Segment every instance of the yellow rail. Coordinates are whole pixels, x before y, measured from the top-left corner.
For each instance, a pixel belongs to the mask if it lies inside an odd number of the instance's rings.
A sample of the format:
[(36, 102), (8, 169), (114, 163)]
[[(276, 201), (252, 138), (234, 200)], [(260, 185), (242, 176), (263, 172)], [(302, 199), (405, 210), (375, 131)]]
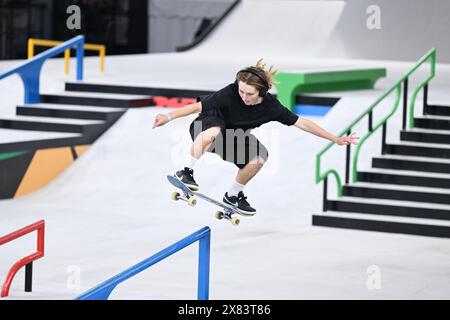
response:
[[(62, 41), (47, 40), (43, 39), (39, 39), (29, 38), (28, 41), (28, 59), (31, 59), (34, 55), (34, 46), (38, 45), (41, 46), (53, 47), (63, 43)], [(106, 45), (92, 44), (85, 43), (84, 49), (87, 50), (99, 51), (100, 61), (100, 71), (104, 73), (104, 62), (106, 51)], [(65, 73), (69, 75), (69, 69), (70, 49), (66, 49), (64, 53), (65, 63)]]

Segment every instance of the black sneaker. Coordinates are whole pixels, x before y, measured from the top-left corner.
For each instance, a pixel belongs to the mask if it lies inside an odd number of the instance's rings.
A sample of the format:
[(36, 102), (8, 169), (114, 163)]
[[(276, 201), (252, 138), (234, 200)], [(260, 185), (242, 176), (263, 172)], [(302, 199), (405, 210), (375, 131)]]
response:
[(193, 175), (193, 169), (191, 169), (187, 167), (186, 166), (183, 170), (177, 171), (174, 177), (181, 181), (183, 183), (191, 189), (191, 190), (196, 191), (199, 189), (198, 185), (195, 181)]
[(231, 205), (237, 208), (243, 215), (247, 215), (251, 216), (256, 214), (256, 210), (250, 206), (250, 204), (246, 201), (247, 197), (245, 197), (243, 192), (241, 191), (240, 191), (237, 196), (228, 196), (228, 193), (225, 193), (223, 200), (224, 203)]

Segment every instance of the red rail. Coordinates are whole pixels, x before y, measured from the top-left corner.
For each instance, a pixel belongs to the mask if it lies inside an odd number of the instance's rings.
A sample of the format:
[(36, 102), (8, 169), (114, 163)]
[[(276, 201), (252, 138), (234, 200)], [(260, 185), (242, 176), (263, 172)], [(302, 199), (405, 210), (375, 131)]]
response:
[[(14, 264), (9, 271), (3, 286), (1, 293), (1, 297), (6, 297), (9, 293), (9, 289), (13, 279), (18, 270), (23, 267), (30, 264), (34, 261), (44, 256), (44, 245), (45, 223), (44, 219), (37, 222), (14, 232), (0, 238), (0, 245), (7, 243), (32, 232), (37, 230), (37, 251), (34, 253), (21, 259)], [(29, 288), (31, 288), (31, 284), (28, 284)], [(25, 277), (30, 279), (31, 282), (31, 278)]]

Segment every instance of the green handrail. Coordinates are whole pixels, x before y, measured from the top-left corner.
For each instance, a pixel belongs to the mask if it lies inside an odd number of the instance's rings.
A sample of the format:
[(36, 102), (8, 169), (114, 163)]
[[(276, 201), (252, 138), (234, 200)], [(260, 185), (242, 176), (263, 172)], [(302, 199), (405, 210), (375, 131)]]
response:
[(428, 60), (429, 57), (431, 60), (430, 66), (431, 70), (430, 71), (430, 75), (417, 86), (413, 92), (411, 99), (409, 117), (409, 128), (413, 128), (414, 126), (414, 115), (415, 103), (416, 97), (418, 93), (435, 75), (436, 65), (435, 67), (436, 61), (436, 51), (433, 47), (425, 57), (428, 57), (424, 61)]
[(355, 154), (353, 158), (352, 175), (352, 182), (357, 182), (357, 163), (362, 145), (374, 132), (384, 125), (387, 121), (396, 111), (398, 107), (400, 101), (401, 91), (401, 86), (402, 82), (401, 81), (397, 83), (377, 100), (374, 104), (372, 104), (368, 111), (369, 112), (373, 110), (382, 100), (396, 89), (396, 97), (391, 112), (386, 116), (377, 124), (374, 126), (373, 130), (369, 131), (362, 137), (361, 137), (360, 141), (357, 146)]
[[(367, 115), (383, 100), (395, 90), (396, 92), (396, 97), (391, 112), (363, 136), (361, 138), (358, 144), (353, 158), (352, 175), (352, 182), (357, 182), (357, 165), (360, 151), (363, 144), (375, 131), (387, 123), (388, 119), (397, 111), (400, 100), (401, 92), (401, 84), (424, 63), (430, 60), (431, 64), (430, 74), (427, 78), (417, 85), (413, 92), (409, 109), (409, 128), (412, 128), (414, 124), (414, 105), (415, 99), (419, 91), (435, 76), (436, 51), (433, 47), (406, 73), (389, 89), (381, 96), (364, 112), (344, 130), (338, 136), (342, 136), (351, 132), (353, 127), (362, 119)], [(343, 192), (341, 179), (338, 171), (334, 169), (330, 169), (324, 173), (320, 175), (321, 163), (321, 156), (335, 144), (331, 141), (325, 148), (316, 155), (316, 184), (324, 180), (329, 174), (333, 174), (335, 176), (338, 188), (338, 196), (341, 197)]]

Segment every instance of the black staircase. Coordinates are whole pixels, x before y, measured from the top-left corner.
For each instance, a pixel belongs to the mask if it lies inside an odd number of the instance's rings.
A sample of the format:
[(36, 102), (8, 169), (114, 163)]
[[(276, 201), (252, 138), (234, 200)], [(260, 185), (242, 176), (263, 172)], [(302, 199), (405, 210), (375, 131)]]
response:
[[(404, 124), (400, 134), (400, 143), (396, 144), (386, 143), (383, 138), (382, 155), (372, 158), (372, 169), (357, 172), (357, 182), (353, 184), (348, 184), (348, 176), (343, 187), (343, 197), (332, 199), (328, 198), (326, 185), (324, 188), (324, 213), (313, 215), (313, 225), (351, 229), (450, 238), (450, 106), (436, 105), (427, 105), (427, 85), (424, 89), (424, 101), (423, 116), (414, 118), (414, 129), (405, 130), (406, 115), (403, 120)], [(407, 95), (406, 88), (403, 96)]]
[[(16, 107), (16, 117), (0, 118), (0, 129), (25, 130), (37, 132), (49, 132), (78, 134), (77, 136), (48, 139), (31, 139), (27, 141), (0, 143), (0, 152), (10, 152), (35, 150), (45, 148), (91, 144), (123, 115), (128, 108), (151, 106), (154, 102), (149, 94), (135, 94), (128, 92), (114, 92), (114, 85), (97, 85), (105, 91), (97, 90), (95, 86), (86, 86), (83, 82), (67, 84), (66, 92), (55, 94), (41, 94), (41, 103), (29, 105), (20, 105)], [(85, 90), (75, 91), (79, 87)]]
[(40, 103), (19, 105), (14, 116), (0, 118), (0, 133), (2, 137), (0, 144), (0, 199), (12, 198), (23, 177), (34, 155), (38, 150), (51, 148), (70, 147), (74, 161), (78, 156), (75, 146), (90, 145), (107, 130), (130, 108), (153, 106), (157, 105), (162, 106), (186, 104), (186, 101), (193, 100), (200, 95), (212, 93), (208, 91), (184, 89), (156, 88), (128, 85), (85, 83), (87, 82), (66, 82), (64, 93), (40, 94)]
[(24, 130), (37, 133), (48, 132), (73, 134), (72, 137), (68, 137), (45, 139), (31, 139), (28, 141), (23, 141), (0, 143), (0, 153), (5, 152), (27, 151), (40, 149), (91, 144), (125, 113), (126, 109), (121, 110), (95, 111), (90, 111), (89, 106), (86, 110), (82, 110), (79, 106), (66, 106), (71, 108), (66, 110), (65, 106), (51, 107), (46, 104), (35, 104), (31, 105), (22, 105), (16, 107), (16, 117), (4, 118), (0, 119), (0, 128), (12, 130)]
[(6, 199), (14, 197), (34, 156), (39, 150), (69, 147), (74, 161), (79, 157), (77, 146), (90, 145), (116, 122), (126, 112), (128, 108), (148, 106), (152, 105), (151, 96), (144, 95), (119, 94), (92, 92), (74, 92), (66, 91), (60, 94), (41, 94), (41, 103), (18, 105), (14, 116), (0, 118), (1, 139), (0, 144), (0, 199)]

